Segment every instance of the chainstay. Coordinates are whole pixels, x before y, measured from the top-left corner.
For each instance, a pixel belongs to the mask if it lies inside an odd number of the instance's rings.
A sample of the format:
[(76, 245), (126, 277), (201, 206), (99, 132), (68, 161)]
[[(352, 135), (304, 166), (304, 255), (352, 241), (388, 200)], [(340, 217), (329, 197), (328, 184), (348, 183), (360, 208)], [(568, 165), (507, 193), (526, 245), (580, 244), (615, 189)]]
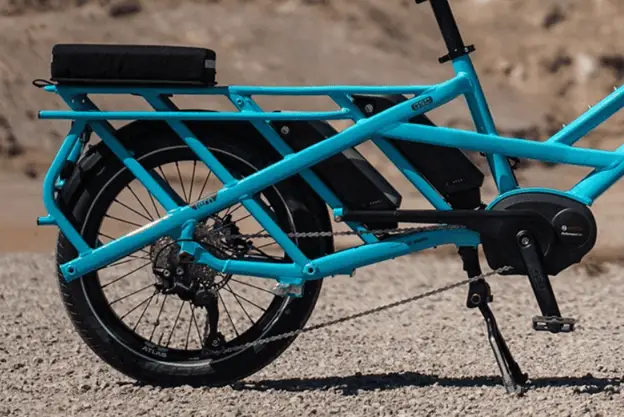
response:
[(506, 266), (465, 280), (423, 293), (363, 311), (319, 324), (269, 337), (260, 339), (240, 345), (215, 351), (220, 354), (232, 353), (253, 347), (270, 343), (328, 327), (374, 314), (404, 305), (454, 289), (471, 283), (483, 279), (512, 270), (514, 268)]

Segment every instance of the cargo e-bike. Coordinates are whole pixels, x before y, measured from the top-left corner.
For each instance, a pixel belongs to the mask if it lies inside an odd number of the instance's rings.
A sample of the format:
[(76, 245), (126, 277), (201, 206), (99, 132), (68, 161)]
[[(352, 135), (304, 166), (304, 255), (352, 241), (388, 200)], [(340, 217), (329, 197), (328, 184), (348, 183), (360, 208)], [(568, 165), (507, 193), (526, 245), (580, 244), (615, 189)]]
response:
[[(543, 143), (498, 135), (470, 56), (475, 47), (465, 45), (447, 0), (430, 0), (449, 52), (439, 62), (452, 62), (456, 77), (431, 86), (304, 86), (300, 87), (216, 86), (214, 52), (208, 49), (160, 46), (61, 44), (54, 46), (51, 81), (35, 81), (36, 85), (63, 98), (71, 111), (40, 111), (39, 118), (72, 120), (71, 127), (43, 182), (43, 199), (49, 215), (38, 219), (38, 224), (59, 226), (57, 257), (61, 293), (70, 317), (84, 340), (103, 360), (122, 372), (145, 383), (165, 385), (221, 385), (244, 378), (269, 364), (302, 332), (318, 298), (323, 278), (352, 274), (359, 268), (441, 245), (456, 245), (469, 279), (468, 307), (480, 309), (486, 321), (491, 344), (508, 392), (520, 392), (527, 379), (508, 351), (488, 304), (492, 299), (486, 275), (527, 275), (542, 313), (533, 319), (533, 329), (558, 333), (574, 331), (574, 319), (562, 317), (549, 278), (583, 259), (595, 244), (598, 229), (588, 206), (624, 174), (624, 147), (612, 152), (571, 146), (623, 107), (624, 88), (620, 88)], [(570, 190), (519, 187), (512, 168), (515, 157), (588, 167), (594, 170)], [(374, 144), (433, 206), (433, 210), (403, 210), (397, 190), (354, 148), (368, 140)], [(424, 114), (464, 95), (476, 128), (475, 132), (435, 126)], [(338, 106), (326, 111), (264, 111), (255, 99), (259, 96), (325, 96)], [(226, 97), (236, 109), (231, 111), (181, 109), (173, 100), (185, 95)], [(125, 95), (152, 107), (149, 111), (102, 111), (92, 100), (93, 95)], [(484, 153), (499, 194), (490, 204), (483, 205), (480, 192), (485, 176), (463, 151)], [(334, 235), (356, 235), (362, 244), (336, 251)], [(483, 275), (479, 262), (479, 245), (494, 272)], [(338, 133), (328, 121), (347, 120), (355, 122)], [(334, 232), (332, 220), (344, 223), (344, 229)], [(89, 145), (93, 132), (100, 140)]]

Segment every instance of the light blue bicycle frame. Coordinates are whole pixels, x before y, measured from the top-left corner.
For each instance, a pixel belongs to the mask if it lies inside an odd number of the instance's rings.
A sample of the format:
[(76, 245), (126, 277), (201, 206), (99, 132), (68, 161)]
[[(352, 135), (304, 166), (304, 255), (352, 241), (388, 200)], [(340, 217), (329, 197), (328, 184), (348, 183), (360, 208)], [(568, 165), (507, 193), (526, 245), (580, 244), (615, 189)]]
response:
[[(143, 248), (166, 235), (178, 240), (192, 238), (195, 223), (240, 202), (272, 236), (293, 262), (284, 264), (252, 261), (219, 259), (195, 242), (181, 241), (181, 250), (194, 256), (195, 260), (223, 273), (272, 278), (282, 283), (298, 285), (307, 280), (352, 273), (357, 268), (440, 245), (475, 246), (480, 244), (479, 234), (466, 229), (431, 231), (398, 236), (381, 241), (359, 224), (349, 224), (362, 237), (363, 245), (309, 260), (253, 197), (256, 193), (293, 175), (300, 175), (338, 216), (345, 208), (338, 197), (308, 168), (338, 153), (371, 139), (437, 210), (450, 210), (450, 206), (387, 139), (420, 142), (485, 153), (499, 193), (497, 200), (516, 193), (531, 192), (555, 192), (589, 205), (624, 175), (624, 147), (611, 151), (578, 148), (571, 146), (619, 110), (624, 102), (624, 86), (618, 89), (547, 141), (537, 142), (498, 135), (481, 86), (469, 56), (465, 55), (452, 61), (457, 76), (448, 81), (430, 86), (251, 87), (247, 86), (169, 88), (129, 86), (124, 87), (49, 85), (44, 89), (61, 95), (72, 111), (40, 111), (40, 119), (66, 119), (74, 122), (44, 180), (42, 197), (49, 216), (38, 219), (40, 224), (57, 225), (78, 251), (79, 257), (60, 266), (65, 278), (69, 281), (101, 268)], [(63, 185), (59, 177), (66, 161), (77, 162), (85, 145), (81, 140), (87, 128), (91, 128), (168, 212), (165, 216), (127, 235), (95, 248), (89, 246), (56, 204), (55, 194)], [(215, 194), (192, 205), (180, 206), (116, 138), (109, 120), (164, 120), (213, 172), (225, 186)], [(208, 121), (219, 120), (250, 121), (284, 159), (240, 180), (235, 179), (183, 122), (190, 120)], [(569, 191), (526, 188), (518, 187), (507, 157), (517, 157), (564, 164), (592, 167), (593, 171)], [(273, 120), (344, 120), (356, 121), (354, 125), (315, 145), (295, 153), (266, 122)], [(462, 95), (466, 98), (477, 132), (407, 123), (408, 119), (441, 106)], [(328, 96), (339, 106), (340, 110), (321, 112), (264, 112), (251, 97), (260, 95)], [(180, 112), (169, 97), (176, 95), (226, 95), (240, 111), (234, 112)], [(143, 97), (156, 111), (101, 112), (90, 99), (88, 94), (133, 94)], [(365, 118), (351, 99), (351, 94), (406, 94), (414, 97), (370, 118)]]

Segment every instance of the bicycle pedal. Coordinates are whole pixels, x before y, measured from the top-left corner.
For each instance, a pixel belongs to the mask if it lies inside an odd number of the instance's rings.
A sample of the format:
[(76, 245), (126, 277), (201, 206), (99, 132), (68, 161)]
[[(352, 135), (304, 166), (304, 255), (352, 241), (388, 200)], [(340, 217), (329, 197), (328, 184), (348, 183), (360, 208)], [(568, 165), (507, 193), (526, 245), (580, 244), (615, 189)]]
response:
[(541, 316), (537, 316), (532, 318), (533, 329), (536, 331), (549, 331), (553, 333), (564, 333), (573, 332), (575, 329), (576, 319), (572, 318), (566, 318), (554, 316), (548, 317)]

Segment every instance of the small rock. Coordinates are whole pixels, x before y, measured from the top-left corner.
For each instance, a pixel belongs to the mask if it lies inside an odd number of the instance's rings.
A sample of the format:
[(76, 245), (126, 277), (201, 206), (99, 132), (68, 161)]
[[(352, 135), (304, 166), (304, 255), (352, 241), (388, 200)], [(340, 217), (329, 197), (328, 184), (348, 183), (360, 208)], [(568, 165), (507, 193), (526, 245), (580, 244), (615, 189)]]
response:
[(620, 388), (616, 386), (612, 385), (608, 385), (604, 387), (604, 391), (606, 392), (613, 393), (620, 393)]
[(135, 14), (141, 11), (142, 7), (140, 1), (136, 0), (118, 0), (113, 2), (112, 2), (108, 9), (109, 16), (116, 18), (130, 15)]
[(600, 58), (600, 64), (602, 67), (612, 70), (617, 80), (621, 80), (624, 76), (624, 56), (619, 54), (613, 54), (609, 55), (605, 55)]
[(24, 168), (24, 173), (27, 177), (31, 179), (35, 179), (38, 177), (38, 173), (35, 167), (31, 164), (27, 164)]
[(566, 16), (559, 6), (554, 6), (544, 17), (542, 22), (542, 26), (546, 29), (550, 29), (566, 20)]

